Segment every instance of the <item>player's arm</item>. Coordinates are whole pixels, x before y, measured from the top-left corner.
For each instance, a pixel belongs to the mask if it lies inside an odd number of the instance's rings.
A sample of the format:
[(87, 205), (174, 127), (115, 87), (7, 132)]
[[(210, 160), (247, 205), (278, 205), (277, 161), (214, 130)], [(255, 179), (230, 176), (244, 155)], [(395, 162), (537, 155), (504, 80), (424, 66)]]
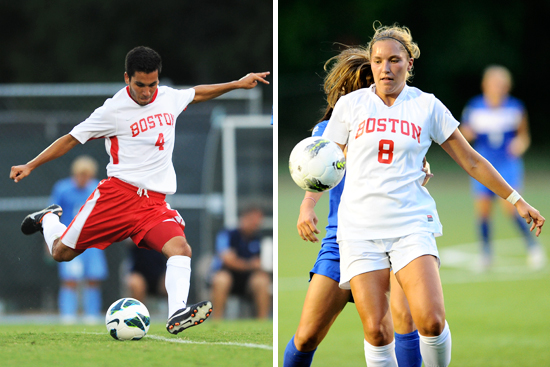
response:
[[(481, 183), (503, 199), (508, 198), (514, 190), (502, 177), (498, 172), (488, 161), (472, 148), (457, 128), (441, 146), (469, 175)], [(519, 214), (525, 219), (528, 224), (532, 222), (531, 231), (537, 228), (536, 235), (539, 236), (545, 219), (536, 209), (531, 206), (521, 198), (514, 204)]]
[(305, 241), (316, 242), (320, 241), (319, 240), (316, 235), (320, 233), (317, 228), (318, 218), (315, 212), (314, 208), (316, 204), (323, 194), (323, 193), (306, 192), (303, 200), (300, 206), (300, 212), (297, 224), (297, 228), (299, 236)]
[(207, 101), (213, 99), (233, 90), (238, 89), (251, 89), (257, 86), (258, 82), (269, 84), (269, 82), (265, 79), (271, 72), (263, 72), (259, 73), (250, 73), (238, 80), (226, 83), (194, 86), (195, 94), (193, 101), (190, 103), (195, 103)]
[(260, 260), (258, 256), (253, 257), (250, 259), (244, 259), (237, 256), (236, 252), (232, 249), (228, 249), (222, 253), (221, 258), (224, 266), (230, 269), (237, 271), (244, 271), (255, 270), (260, 269)]
[(43, 164), (60, 157), (65, 154), (81, 142), (69, 134), (68, 134), (58, 139), (36, 157), (27, 163), (27, 164), (11, 167), (10, 178), (17, 182), (29, 175), (31, 171)]
[(528, 119), (527, 114), (528, 113), (524, 112), (519, 126), (517, 132), (516, 136), (512, 140), (508, 148), (510, 153), (515, 156), (518, 157), (522, 156), (527, 150), (529, 148), (531, 141), (529, 130)]

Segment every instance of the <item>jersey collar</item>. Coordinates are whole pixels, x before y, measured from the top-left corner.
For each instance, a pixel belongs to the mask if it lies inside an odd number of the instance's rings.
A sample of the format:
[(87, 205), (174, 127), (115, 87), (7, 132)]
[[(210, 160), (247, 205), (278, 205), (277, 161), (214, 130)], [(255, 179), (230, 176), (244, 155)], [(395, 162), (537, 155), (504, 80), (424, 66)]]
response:
[(408, 93), (408, 91), (410, 87), (406, 84), (400, 93), (392, 106), (387, 106), (377, 94), (376, 96), (376, 87), (374, 83), (369, 87), (369, 88), (372, 93), (374, 98), (373, 99), (387, 108), (391, 108), (399, 104), (404, 101)]
[(144, 107), (153, 103), (155, 100), (158, 94), (159, 89), (157, 88), (151, 100), (147, 105), (143, 106), (138, 103), (131, 95), (130, 90), (128, 85), (126, 88), (127, 93), (131, 100), (135, 102), (137, 104), (142, 107)]

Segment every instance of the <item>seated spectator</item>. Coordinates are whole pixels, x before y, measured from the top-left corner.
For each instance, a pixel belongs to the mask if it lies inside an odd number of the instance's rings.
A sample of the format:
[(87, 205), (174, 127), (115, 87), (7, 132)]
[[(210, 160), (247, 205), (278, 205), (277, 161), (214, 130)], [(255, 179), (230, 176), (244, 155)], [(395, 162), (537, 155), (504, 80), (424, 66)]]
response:
[(130, 273), (127, 278), (127, 285), (130, 293), (130, 297), (134, 298), (146, 304), (147, 296), (166, 296), (165, 280), (166, 266), (167, 259), (164, 255), (158, 252), (138, 247), (132, 244), (130, 247)]
[(212, 289), (212, 299), (214, 310), (212, 317), (217, 318), (223, 318), (227, 299), (230, 294), (244, 296), (251, 295), (254, 301), (256, 310), (256, 317), (262, 319), (268, 318), (271, 307), (271, 276), (261, 268), (260, 257), (260, 241), (259, 232), (263, 217), (263, 212), (257, 206), (244, 211), (239, 218), (239, 227), (235, 229), (224, 229), (218, 235), (216, 241), (216, 255), (213, 262), (213, 273), (211, 281)]

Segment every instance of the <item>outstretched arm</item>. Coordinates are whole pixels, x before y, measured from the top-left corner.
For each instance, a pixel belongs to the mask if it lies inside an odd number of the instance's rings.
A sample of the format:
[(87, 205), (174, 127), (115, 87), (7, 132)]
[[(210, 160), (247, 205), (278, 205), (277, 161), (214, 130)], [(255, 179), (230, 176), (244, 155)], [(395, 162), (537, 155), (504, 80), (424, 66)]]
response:
[(17, 166), (12, 166), (10, 176), (16, 183), (30, 174), (32, 170), (45, 163), (55, 159), (65, 154), (75, 146), (81, 143), (71, 135), (68, 134), (58, 139), (36, 157), (26, 164)]
[[(508, 198), (514, 190), (502, 177), (494, 167), (483, 157), (472, 148), (457, 128), (451, 135), (441, 146), (469, 175), (481, 183), (503, 199)], [(521, 198), (514, 204), (520, 216), (524, 218), (528, 224), (532, 222), (531, 231), (537, 228), (536, 234), (538, 237), (546, 219), (540, 213)]]
[(191, 103), (195, 103), (207, 101), (215, 98), (221, 95), (236, 89), (251, 89), (257, 86), (258, 81), (266, 84), (270, 83), (264, 79), (271, 73), (269, 72), (264, 72), (260, 73), (250, 73), (238, 80), (226, 83), (207, 85), (203, 85), (195, 86), (195, 97)]

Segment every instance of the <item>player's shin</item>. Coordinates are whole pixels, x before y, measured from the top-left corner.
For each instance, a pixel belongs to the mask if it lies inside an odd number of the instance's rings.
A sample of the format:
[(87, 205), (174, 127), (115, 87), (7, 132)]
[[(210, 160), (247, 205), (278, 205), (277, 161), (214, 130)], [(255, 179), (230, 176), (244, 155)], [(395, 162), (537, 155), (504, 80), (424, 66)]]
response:
[(56, 240), (61, 237), (61, 236), (67, 228), (64, 224), (60, 223), (59, 216), (51, 213), (44, 215), (42, 221), (42, 225), (44, 237), (48, 247), (50, 254), (52, 254), (52, 248), (55, 241)]
[(167, 262), (167, 267), (165, 279), (165, 284), (168, 295), (168, 317), (170, 317), (178, 310), (186, 307), (190, 285), (191, 265), (191, 257), (176, 255), (170, 257)]
[(368, 367), (398, 367), (395, 351), (395, 341), (393, 341), (389, 344), (384, 346), (373, 346), (364, 339), (364, 348), (366, 361)]

